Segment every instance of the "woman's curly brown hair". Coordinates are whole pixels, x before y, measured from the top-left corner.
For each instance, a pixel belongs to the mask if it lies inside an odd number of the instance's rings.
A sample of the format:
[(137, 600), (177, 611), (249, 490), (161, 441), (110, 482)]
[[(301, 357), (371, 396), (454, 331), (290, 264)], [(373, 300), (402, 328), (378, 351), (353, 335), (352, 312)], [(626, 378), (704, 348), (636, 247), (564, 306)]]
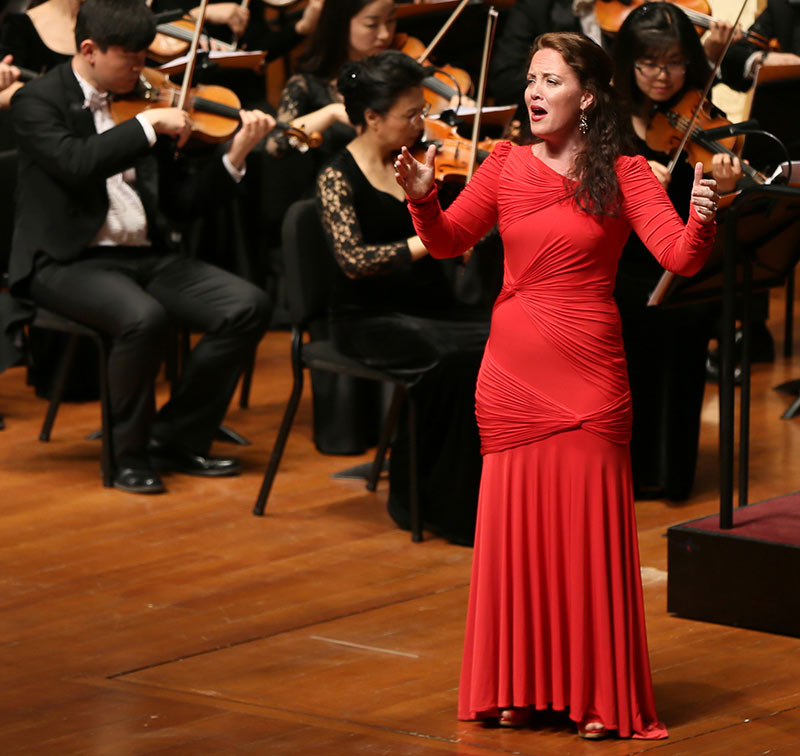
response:
[(575, 159), (574, 174), (577, 184), (574, 193), (574, 199), (579, 208), (590, 214), (615, 215), (620, 211), (621, 198), (615, 170), (616, 161), (619, 156), (635, 154), (631, 121), (619, 107), (611, 83), (613, 70), (610, 58), (600, 46), (580, 33), (544, 33), (535, 39), (529, 58), (539, 50), (552, 49), (559, 53), (577, 76), (582, 87), (594, 96), (593, 103), (584, 111), (589, 129), (584, 136), (584, 146)]

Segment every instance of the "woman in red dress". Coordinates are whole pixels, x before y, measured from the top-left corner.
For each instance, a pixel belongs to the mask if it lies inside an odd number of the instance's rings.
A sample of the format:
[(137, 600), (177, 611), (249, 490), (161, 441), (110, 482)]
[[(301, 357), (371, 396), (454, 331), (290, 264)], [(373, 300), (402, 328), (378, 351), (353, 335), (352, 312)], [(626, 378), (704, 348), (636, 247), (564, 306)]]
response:
[(668, 734), (656, 716), (647, 649), (630, 466), (631, 405), (619, 317), (613, 294), (618, 257), (632, 228), (666, 269), (688, 276), (700, 270), (715, 236), (716, 182), (702, 178), (701, 166), (696, 167), (689, 221), (684, 225), (643, 157), (626, 155), (627, 119), (619, 112), (610, 86), (611, 63), (600, 47), (581, 35), (564, 33), (541, 35), (534, 44), (525, 97), (535, 142), (532, 146), (498, 145), (448, 211), (441, 211), (433, 182), (433, 149), (421, 164), (404, 148), (395, 165), (397, 179), (406, 191), (417, 231), (432, 256), (458, 256), (497, 223), (505, 248), (505, 282), (496, 303), (476, 393), (476, 410), (484, 459), (458, 711), (459, 719), (499, 718), (500, 725), (521, 726), (539, 709), (568, 710), (582, 737), (599, 738), (614, 730), (622, 737), (663, 738)]

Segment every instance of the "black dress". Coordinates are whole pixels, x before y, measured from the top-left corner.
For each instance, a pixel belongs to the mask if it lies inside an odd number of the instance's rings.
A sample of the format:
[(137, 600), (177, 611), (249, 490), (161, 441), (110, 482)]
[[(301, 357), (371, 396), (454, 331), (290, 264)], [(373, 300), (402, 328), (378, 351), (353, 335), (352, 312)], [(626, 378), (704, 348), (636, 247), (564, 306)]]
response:
[[(320, 174), (317, 183), (317, 194), (323, 223), (332, 252), (343, 274), (336, 281), (331, 309), (331, 335), (341, 350), (389, 371), (419, 371), (420, 379), (413, 389), (418, 409), (418, 435), (420, 498), (425, 525), (454, 542), (472, 544), (481, 461), (474, 411), (475, 382), (489, 327), (487, 312), (459, 305), (452, 293), (446, 264), (427, 256), (413, 263), (406, 240), (415, 234), (405, 202), (374, 188), (364, 176), (350, 152), (343, 149)], [(392, 449), (389, 512), (401, 527), (409, 527), (406, 424), (401, 420)]]
[[(690, 495), (696, 468), (708, 342), (713, 328), (717, 308), (708, 304), (696, 304), (672, 308), (647, 306), (647, 299), (664, 271), (636, 235), (632, 233), (621, 254), (614, 295), (620, 311), (633, 407), (633, 424), (631, 455), (635, 495), (639, 498), (664, 497), (673, 500), (684, 500)], [(668, 189), (669, 196), (682, 219), (688, 218), (693, 169), (686, 161), (679, 161), (674, 171)], [(670, 157), (653, 151), (640, 141), (638, 152), (647, 159), (667, 164)]]
[[(52, 50), (42, 40), (29, 16), (24, 13), (10, 13), (4, 18), (0, 31), (0, 59), (9, 54), (13, 55), (13, 65), (37, 73), (44, 73), (72, 57)], [(14, 149), (16, 145), (11, 124), (9, 110), (0, 111), (0, 150)]]

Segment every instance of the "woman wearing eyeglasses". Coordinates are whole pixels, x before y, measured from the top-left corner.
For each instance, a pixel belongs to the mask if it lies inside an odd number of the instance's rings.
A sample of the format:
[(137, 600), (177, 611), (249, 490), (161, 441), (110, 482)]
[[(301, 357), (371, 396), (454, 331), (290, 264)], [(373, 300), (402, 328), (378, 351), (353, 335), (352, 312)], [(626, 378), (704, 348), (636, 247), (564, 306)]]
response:
[[(705, 360), (716, 310), (705, 304), (666, 310), (645, 305), (662, 272), (640, 239), (633, 233), (622, 252), (614, 295), (620, 309), (633, 403), (633, 430), (631, 451), (636, 497), (681, 500), (689, 496), (694, 481), (705, 376)], [(689, 192), (693, 178), (692, 167), (683, 155), (670, 177), (667, 168), (671, 156), (652, 150), (644, 140), (650, 120), (657, 109), (674, 106), (688, 90), (703, 90), (712, 71), (696, 31), (682, 10), (671, 3), (656, 2), (642, 5), (628, 16), (616, 36), (613, 54), (615, 90), (631, 116), (638, 152), (643, 155), (666, 190), (681, 218), (687, 219)], [(712, 176), (717, 180), (720, 193), (732, 190), (741, 174), (740, 162), (720, 154), (715, 158)]]
[[(403, 145), (415, 143), (422, 131), (426, 104), (421, 83), (427, 71), (404, 53), (385, 51), (365, 59), (344, 64), (337, 83), (348, 117), (358, 134), (321, 172), (317, 181), (317, 198), (329, 246), (343, 274), (337, 278), (331, 310), (331, 337), (342, 351), (379, 368), (409, 376), (418, 373), (421, 378), (412, 390), (417, 406), (419, 491), (425, 525), (452, 541), (472, 544), (481, 464), (473, 397), (480, 360), (489, 329), (488, 313), (462, 306), (454, 300), (449, 279), (454, 272), (454, 261), (433, 260), (414, 230), (403, 190), (396, 184), (393, 161)], [(400, 527), (409, 527), (406, 424), (401, 421), (392, 451), (388, 510)]]

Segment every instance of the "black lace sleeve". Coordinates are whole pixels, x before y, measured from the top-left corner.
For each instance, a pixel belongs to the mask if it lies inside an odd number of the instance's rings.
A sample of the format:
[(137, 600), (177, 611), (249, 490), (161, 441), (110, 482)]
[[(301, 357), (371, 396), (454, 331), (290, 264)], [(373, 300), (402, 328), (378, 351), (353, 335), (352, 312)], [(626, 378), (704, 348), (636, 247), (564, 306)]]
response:
[(340, 267), (349, 278), (355, 279), (410, 269), (412, 259), (406, 240), (379, 244), (370, 244), (365, 242), (355, 209), (352, 187), (344, 173), (330, 165), (322, 171), (317, 180), (317, 196), (323, 225), (329, 244)]
[[(284, 123), (289, 123), (295, 118), (316, 109), (311, 106), (309, 86), (306, 77), (296, 74), (288, 79), (281, 94), (281, 98), (279, 103), (277, 119)], [(267, 152), (275, 156), (282, 156), (292, 149), (287, 136), (283, 132), (277, 131), (268, 137), (266, 145)]]

